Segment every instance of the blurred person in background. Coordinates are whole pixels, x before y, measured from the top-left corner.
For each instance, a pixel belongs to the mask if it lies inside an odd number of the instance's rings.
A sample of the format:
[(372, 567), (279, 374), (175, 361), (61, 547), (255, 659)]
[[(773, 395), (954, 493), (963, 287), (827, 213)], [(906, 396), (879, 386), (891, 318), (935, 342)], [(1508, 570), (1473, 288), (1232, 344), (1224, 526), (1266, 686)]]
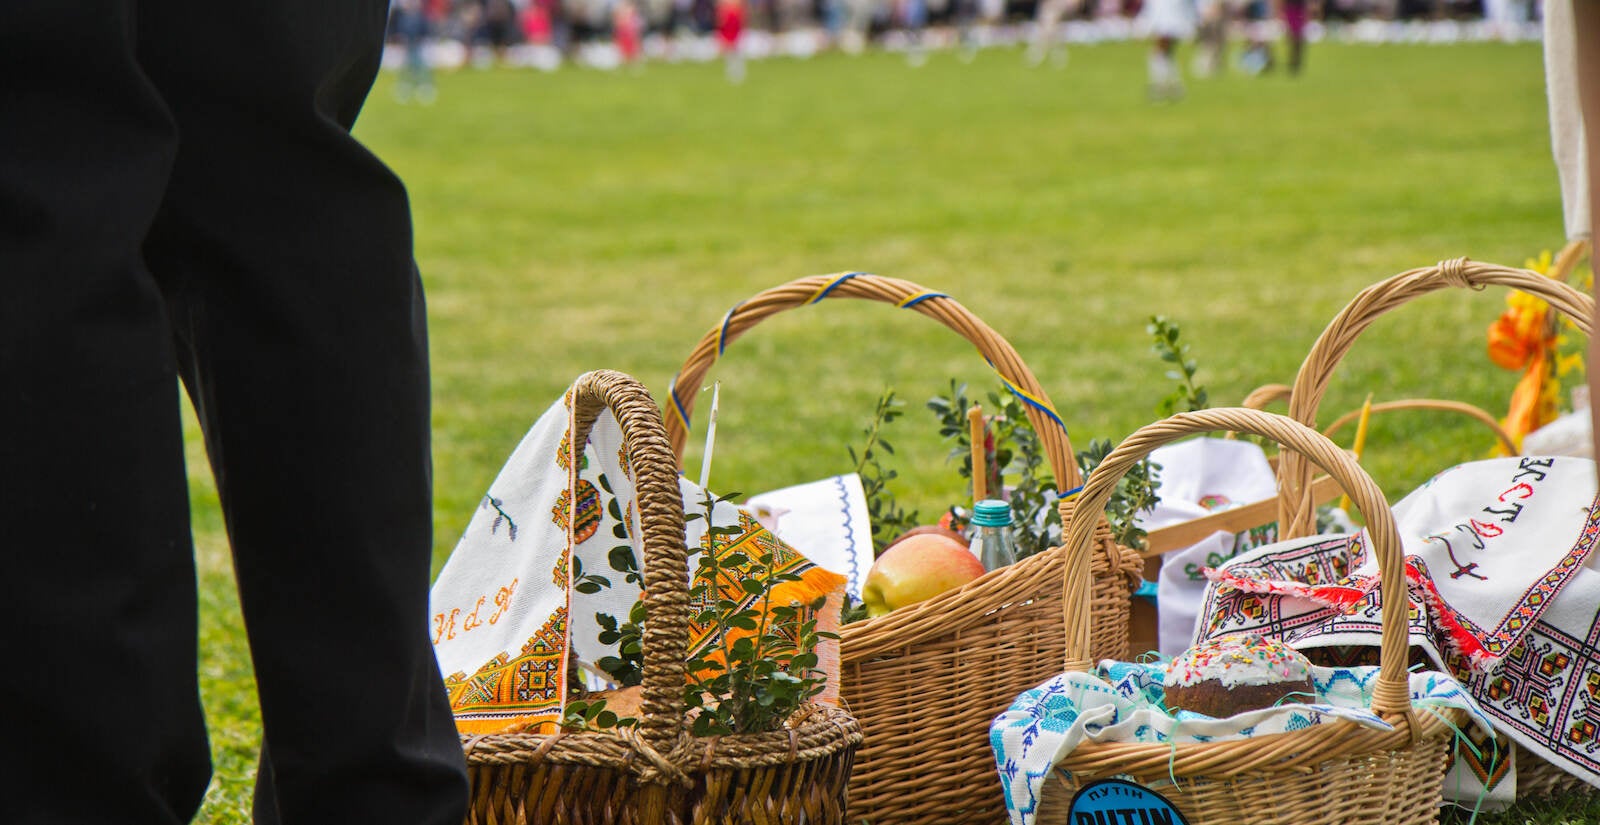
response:
[(729, 82), (736, 84), (742, 83), (745, 78), (745, 68), (741, 45), (746, 10), (743, 0), (716, 0), (716, 35), (720, 51), (724, 58), (725, 76)]
[(927, 0), (896, 0), (896, 9), (898, 18), (906, 38), (906, 46), (907, 64), (915, 68), (924, 65), (926, 61), (925, 31), (928, 19), (928, 9)]
[(1234, 15), (1231, 0), (1198, 0), (1197, 5), (1198, 20), (1194, 61), (1194, 74), (1199, 77), (1213, 77), (1225, 71), (1229, 30)]
[(404, 53), (404, 62), (395, 86), (395, 97), (402, 103), (414, 99), (423, 104), (431, 104), (437, 98), (433, 77), (426, 53), (427, 40), (431, 32), (431, 23), (423, 0), (396, 0), (392, 9), (392, 25), (401, 42)]
[(0, 433), (0, 521), (6, 529), (0, 596), (20, 628), (0, 636), (0, 656), (13, 674), (0, 683), (0, 821), (12, 825), (174, 825), (194, 818), (211, 777), (210, 751), (198, 682), (198, 598), (179, 380), (198, 418), (224, 518), (263, 722), (254, 823), (459, 825), (467, 809), (464, 756), (430, 641), (428, 599), (433, 540), (428, 347), (422, 283), (414, 262), (409, 202), (402, 182), (349, 133), (381, 64), (389, 0), (168, 0), (10, 0), (0, 5), (0, 330)]
[(1527, 0), (1483, 0), (1485, 26), (1490, 37), (1497, 40), (1508, 41), (1514, 40), (1520, 32), (1521, 25), (1529, 20), (1529, 6)]
[(1269, 34), (1272, 20), (1272, 9), (1270, 0), (1245, 0), (1242, 11), (1246, 41), (1239, 58), (1239, 67), (1251, 76), (1273, 72), (1275, 66), (1275, 58), (1270, 42)]
[(638, 9), (631, 0), (617, 0), (613, 8), (612, 22), (613, 36), (623, 66), (638, 69), (642, 37), (643, 21)]
[(1285, 39), (1287, 44), (1287, 66), (1290, 76), (1299, 76), (1304, 66), (1306, 43), (1306, 29), (1311, 18), (1320, 12), (1320, 3), (1315, 4), (1310, 0), (1274, 0), (1278, 10), (1278, 15), (1283, 21)]
[(517, 37), (516, 11), (510, 0), (478, 0), (473, 29), (474, 65), (480, 68), (485, 68), (498, 62), (503, 62), (506, 53)]
[(972, 62), (980, 46), (977, 28), (979, 19), (978, 0), (951, 0), (950, 15), (956, 25), (958, 54), (962, 62)]
[(845, 9), (843, 30), (840, 36), (839, 44), (842, 50), (848, 54), (859, 54), (864, 51), (870, 40), (870, 36), (881, 4), (880, 0), (838, 0), (843, 3)]
[(1138, 24), (1150, 39), (1151, 47), (1147, 60), (1148, 96), (1153, 101), (1177, 101), (1185, 95), (1181, 72), (1176, 59), (1177, 43), (1188, 40), (1195, 35), (1195, 10), (1190, 0), (1146, 0), (1138, 16)]
[(1060, 24), (1064, 18), (1078, 13), (1084, 0), (1039, 0), (1036, 9), (1036, 16), (1025, 58), (1030, 65), (1040, 66), (1048, 59), (1058, 67), (1064, 67), (1068, 59), (1067, 45), (1061, 37)]

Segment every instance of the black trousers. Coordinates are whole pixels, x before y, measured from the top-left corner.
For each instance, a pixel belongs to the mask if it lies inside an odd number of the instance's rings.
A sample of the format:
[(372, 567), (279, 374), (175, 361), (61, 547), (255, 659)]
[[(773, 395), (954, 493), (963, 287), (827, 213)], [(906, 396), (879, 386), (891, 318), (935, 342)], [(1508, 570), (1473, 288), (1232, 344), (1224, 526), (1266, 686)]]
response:
[(427, 632), (427, 599), (432, 530), (427, 355), (423, 299), (411, 251), (409, 207), (402, 184), (348, 134), (377, 70), (387, 4), (381, 0), (0, 0), (0, 617), (0, 823), (178, 823), (192, 818), (210, 778), (208, 747), (197, 688), (196, 587), (180, 426), (179, 377), (200, 416), (225, 515), (258, 684), (265, 733), (256, 803), (258, 822), (460, 823), (467, 790), (460, 749)]

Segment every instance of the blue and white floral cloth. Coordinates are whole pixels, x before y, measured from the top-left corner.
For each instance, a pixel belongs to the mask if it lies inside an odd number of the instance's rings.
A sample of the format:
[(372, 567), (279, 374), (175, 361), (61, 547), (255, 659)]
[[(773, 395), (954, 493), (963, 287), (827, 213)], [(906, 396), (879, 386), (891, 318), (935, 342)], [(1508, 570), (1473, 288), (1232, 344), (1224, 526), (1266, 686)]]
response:
[[(1379, 668), (1311, 668), (1318, 701), (1314, 704), (1287, 704), (1217, 719), (1184, 710), (1172, 715), (1162, 706), (1164, 664), (1126, 663), (1106, 660), (1092, 673), (1064, 673), (1023, 694), (991, 723), (990, 737), (1012, 825), (1033, 825), (1044, 785), (1054, 765), (1084, 741), (1169, 744), (1234, 740), (1293, 731), (1339, 719), (1382, 730), (1393, 728), (1369, 709)], [(1427, 671), (1410, 674), (1411, 700), (1421, 713), (1446, 708), (1467, 710), (1471, 724), (1486, 732), (1492, 729), (1488, 718), (1453, 678), (1439, 672)]]

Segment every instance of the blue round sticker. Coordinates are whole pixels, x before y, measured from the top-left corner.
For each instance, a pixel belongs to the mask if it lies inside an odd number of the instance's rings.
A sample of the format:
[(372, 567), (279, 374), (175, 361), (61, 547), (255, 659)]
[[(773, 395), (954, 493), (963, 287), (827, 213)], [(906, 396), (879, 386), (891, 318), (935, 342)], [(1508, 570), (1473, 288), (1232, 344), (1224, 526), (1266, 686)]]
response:
[(1079, 790), (1073, 798), (1069, 811), (1069, 825), (1188, 825), (1187, 820), (1165, 797), (1143, 786), (1122, 779), (1108, 779), (1092, 782)]

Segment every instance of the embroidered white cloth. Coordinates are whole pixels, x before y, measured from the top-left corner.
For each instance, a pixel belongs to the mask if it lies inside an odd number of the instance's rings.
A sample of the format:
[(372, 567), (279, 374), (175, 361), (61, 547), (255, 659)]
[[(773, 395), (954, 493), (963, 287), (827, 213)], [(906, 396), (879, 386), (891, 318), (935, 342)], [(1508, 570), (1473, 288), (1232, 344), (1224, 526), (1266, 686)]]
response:
[[(641, 533), (635, 491), (620, 428), (610, 411), (602, 411), (569, 479), (570, 412), (563, 398), (542, 415), (513, 452), (485, 496), (430, 592), (435, 650), (460, 730), (480, 734), (510, 729), (549, 733), (558, 729), (572, 675), (568, 657), (591, 665), (617, 653), (616, 643), (601, 643), (600, 613), (624, 622), (640, 595)], [(828, 596), (834, 604), (818, 616), (820, 630), (836, 624), (845, 579), (814, 565), (770, 534), (747, 513), (725, 502), (712, 511), (715, 526), (739, 526), (739, 533), (721, 538), (722, 554), (749, 559), (770, 551), (777, 559), (777, 569), (802, 578), (773, 588), (773, 606)], [(722, 595), (744, 605), (756, 598), (742, 589), (736, 563), (721, 586)], [(683, 478), (678, 479), (686, 513), (703, 513), (704, 491)], [(706, 518), (686, 522), (686, 543), (690, 549), (706, 547)], [(819, 644), (820, 670), (837, 674), (837, 642)], [(690, 650), (708, 642), (709, 631), (691, 622)], [(836, 682), (831, 679), (823, 701), (836, 694)], [(692, 572), (699, 556), (689, 558)]]
[[(1287, 704), (1217, 719), (1184, 710), (1173, 716), (1164, 709), (1162, 683), (1164, 665), (1105, 661), (1092, 673), (1064, 673), (1023, 694), (991, 723), (990, 735), (1012, 825), (1031, 825), (1044, 813), (1053, 821), (1061, 821), (1068, 799), (1054, 799), (1044, 792), (1053, 767), (1083, 741), (1161, 744), (1226, 741), (1294, 731), (1340, 719), (1384, 731), (1393, 728), (1370, 710), (1372, 689), (1377, 679), (1377, 667), (1311, 669), (1318, 700), (1311, 704)], [(1473, 725), (1489, 731), (1489, 721), (1454, 680), (1436, 671), (1410, 674), (1411, 700), (1422, 713), (1447, 707), (1467, 710)]]
[[(1562, 457), (1511, 457), (1467, 463), (1445, 471), (1393, 507), (1407, 557), (1411, 643), (1462, 682), (1502, 732), (1540, 756), (1600, 787), (1600, 569), (1592, 552), (1600, 530), (1594, 461)], [(1376, 646), (1381, 636), (1379, 597), (1365, 532), (1351, 536), (1322, 536), (1275, 544), (1234, 559), (1217, 572), (1202, 612), (1201, 639), (1250, 631), (1282, 639), (1298, 648)], [(1503, 762), (1468, 765), (1489, 789), (1489, 799), (1514, 798), (1514, 777)], [(1460, 801), (1472, 804), (1479, 791), (1468, 787)]]
[(868, 505), (859, 475), (851, 473), (750, 496), (745, 506), (763, 524), (786, 543), (802, 552), (817, 565), (844, 576), (848, 592), (859, 597), (864, 580), (874, 561), (874, 554)]
[[(1161, 447), (1152, 452), (1149, 460), (1160, 467), (1157, 506), (1136, 516), (1140, 527), (1150, 531), (1277, 496), (1275, 476), (1261, 446), (1246, 441), (1216, 438), (1196, 438)], [(1237, 534), (1219, 531), (1186, 548), (1164, 554), (1158, 580), (1159, 652), (1172, 657), (1191, 644), (1207, 582), (1203, 569), (1214, 568), (1243, 551), (1277, 541), (1276, 521)]]

